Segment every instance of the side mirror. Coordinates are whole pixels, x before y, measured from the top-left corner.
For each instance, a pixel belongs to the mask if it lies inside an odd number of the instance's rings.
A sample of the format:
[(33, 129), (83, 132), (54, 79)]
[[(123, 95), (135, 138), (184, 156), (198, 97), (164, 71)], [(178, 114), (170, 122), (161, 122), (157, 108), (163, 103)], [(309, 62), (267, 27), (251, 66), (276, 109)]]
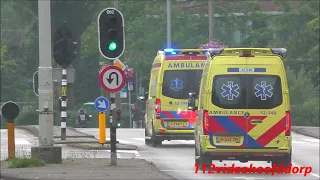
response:
[(197, 109), (195, 101), (197, 95), (195, 94), (197, 93), (189, 93), (188, 106), (188, 110), (196, 111), (195, 110)]
[(148, 92), (144, 93), (146, 94), (139, 95), (138, 100), (144, 100), (148, 99)]

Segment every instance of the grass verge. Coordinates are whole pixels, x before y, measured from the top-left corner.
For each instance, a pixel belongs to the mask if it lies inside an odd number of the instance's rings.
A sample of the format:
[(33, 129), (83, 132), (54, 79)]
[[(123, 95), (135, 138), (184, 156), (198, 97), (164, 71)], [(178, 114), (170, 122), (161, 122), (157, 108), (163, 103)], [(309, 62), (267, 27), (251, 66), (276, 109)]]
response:
[(16, 158), (9, 160), (9, 164), (8, 168), (19, 168), (36, 167), (40, 167), (45, 165), (45, 163), (39, 159), (35, 158), (24, 157), (22, 158)]

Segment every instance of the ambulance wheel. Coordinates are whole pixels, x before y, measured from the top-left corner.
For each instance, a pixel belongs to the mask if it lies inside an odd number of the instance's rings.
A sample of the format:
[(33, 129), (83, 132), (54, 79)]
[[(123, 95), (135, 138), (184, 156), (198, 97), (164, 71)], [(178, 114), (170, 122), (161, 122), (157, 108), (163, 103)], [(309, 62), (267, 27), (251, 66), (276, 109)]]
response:
[(150, 136), (148, 134), (146, 129), (146, 127), (145, 130), (145, 143), (146, 145), (150, 145), (150, 139), (148, 139), (146, 138)]
[(283, 164), (285, 168), (291, 165), (292, 163), (292, 153), (290, 152), (285, 158), (277, 161), (272, 161), (272, 166), (274, 166), (274, 165), (278, 167), (282, 166)]
[(155, 146), (160, 145), (162, 144), (162, 140), (161, 140), (158, 138), (157, 138), (153, 125), (152, 128), (152, 134), (151, 143), (153, 147), (157, 147)]
[(197, 165), (199, 169), (199, 170), (203, 170), (204, 168), (205, 167), (206, 167), (206, 171), (208, 171), (211, 167), (212, 161), (210, 156), (203, 155), (199, 155), (201, 154), (197, 152), (197, 148), (195, 146), (195, 165)]

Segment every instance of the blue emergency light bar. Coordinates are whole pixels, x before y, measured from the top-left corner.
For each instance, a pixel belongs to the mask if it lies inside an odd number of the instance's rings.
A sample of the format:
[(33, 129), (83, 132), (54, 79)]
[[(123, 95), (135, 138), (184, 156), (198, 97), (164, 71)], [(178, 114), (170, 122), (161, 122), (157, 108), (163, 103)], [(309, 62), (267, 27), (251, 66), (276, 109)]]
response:
[(180, 51), (169, 48), (170, 49), (164, 49), (165, 55), (177, 55)]
[[(199, 54), (199, 50), (200, 50), (202, 54), (207, 54), (208, 52), (212, 55), (213, 54), (219, 54), (225, 49), (221, 48), (217, 48), (203, 49), (176, 49), (168, 48), (163, 50), (166, 56), (167, 55), (176, 55), (180, 53), (182, 50), (182, 53), (186, 55)], [(196, 50), (198, 51), (195, 51)]]
[[(164, 49), (164, 54), (167, 55), (179, 55), (177, 54), (186, 55), (196, 55), (200, 54), (199, 50), (201, 49), (176, 49), (166, 48), (168, 49)], [(205, 54), (202, 50), (200, 51)]]

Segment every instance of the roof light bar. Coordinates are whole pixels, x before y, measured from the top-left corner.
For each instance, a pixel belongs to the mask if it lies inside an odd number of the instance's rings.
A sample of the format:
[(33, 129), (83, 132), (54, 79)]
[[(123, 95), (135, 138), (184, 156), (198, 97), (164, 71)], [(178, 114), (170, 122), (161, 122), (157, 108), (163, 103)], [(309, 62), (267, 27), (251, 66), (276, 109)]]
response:
[(209, 52), (211, 56), (218, 55), (222, 53), (224, 49), (225, 48), (208, 48), (210, 49), (202, 50), (203, 51)]
[(273, 53), (276, 54), (277, 54), (283, 57), (285, 54), (287, 50), (284, 48), (270, 48)]
[(169, 49), (164, 49), (165, 52), (173, 52), (174, 50), (175, 49), (167, 48)]

